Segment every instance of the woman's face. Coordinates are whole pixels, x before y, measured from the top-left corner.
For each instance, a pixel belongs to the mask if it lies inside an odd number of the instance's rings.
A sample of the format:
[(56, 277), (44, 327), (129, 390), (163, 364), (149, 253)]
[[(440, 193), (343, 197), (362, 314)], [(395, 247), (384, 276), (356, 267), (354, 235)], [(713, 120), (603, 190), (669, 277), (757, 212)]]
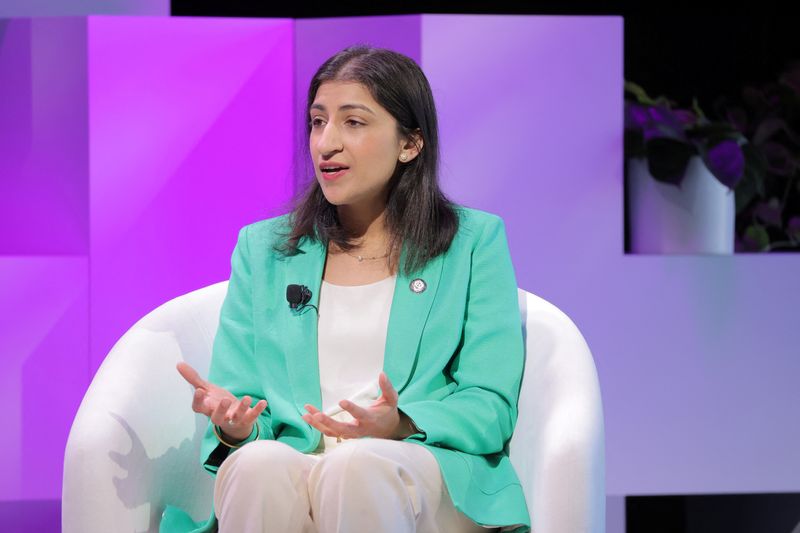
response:
[[(337, 206), (345, 205), (357, 208), (385, 207), (388, 183), (403, 155), (406, 163), (418, 154), (416, 148), (409, 142), (399, 136), (397, 120), (373, 99), (368, 90), (360, 83), (331, 81), (321, 84), (309, 111), (311, 124), (309, 145), (317, 179), (327, 200)], [(343, 170), (333, 171), (326, 170), (334, 167), (347, 167)]]

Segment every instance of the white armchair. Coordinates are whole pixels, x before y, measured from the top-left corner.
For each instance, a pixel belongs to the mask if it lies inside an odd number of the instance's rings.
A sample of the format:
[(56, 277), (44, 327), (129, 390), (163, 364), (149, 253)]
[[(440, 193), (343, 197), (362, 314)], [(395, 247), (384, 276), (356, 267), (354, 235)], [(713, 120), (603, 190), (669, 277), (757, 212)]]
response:
[[(65, 453), (62, 505), (62, 530), (66, 533), (157, 532), (161, 514), (167, 503), (184, 509), (196, 520), (205, 520), (211, 512), (213, 478), (199, 464), (199, 446), (207, 421), (202, 415), (188, 416), (193, 392), (174, 368), (181, 359), (201, 370), (208, 368), (220, 311), (227, 288), (227, 280), (189, 293), (167, 302), (142, 318), (116, 343), (95, 376), (81, 404), (70, 433)], [(509, 454), (523, 485), (535, 533), (603, 533), (605, 525), (604, 431), (600, 390), (595, 366), (587, 345), (574, 323), (552, 304), (520, 288), (519, 299), (526, 350), (526, 358), (516, 430), (509, 445)]]

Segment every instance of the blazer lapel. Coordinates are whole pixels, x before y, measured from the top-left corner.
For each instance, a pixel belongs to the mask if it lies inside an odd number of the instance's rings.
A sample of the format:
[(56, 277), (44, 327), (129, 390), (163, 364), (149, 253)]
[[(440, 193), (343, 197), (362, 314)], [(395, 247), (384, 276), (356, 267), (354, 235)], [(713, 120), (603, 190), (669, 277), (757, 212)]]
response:
[[(384, 358), (384, 371), (392, 384), (399, 393), (406, 387), (417, 359), (418, 346), (436, 294), (438, 290), (444, 261), (442, 254), (427, 263), (423, 269), (408, 276), (403, 275), (402, 268), (398, 273), (389, 319)], [(412, 282), (418, 279), (424, 280), (425, 288), (422, 292), (412, 291)], [(401, 255), (401, 265), (405, 263), (406, 249), (404, 245)]]
[[(384, 372), (399, 393), (406, 386), (415, 362), (419, 341), (439, 285), (444, 259), (442, 254), (431, 261), (420, 271), (406, 276), (399, 270), (391, 306), (384, 355)], [(318, 344), (317, 328), (318, 314), (310, 305), (300, 312), (291, 310), (286, 303), (286, 311), (279, 314), (284, 318), (280, 322), (280, 334), (284, 340), (287, 369), (295, 404), (301, 414), (305, 414), (304, 404), (309, 403), (321, 409), (321, 393), (319, 383)], [(326, 245), (306, 237), (299, 244), (300, 253), (284, 260), (282, 291), (289, 284), (306, 285), (312, 293), (309, 303), (319, 308), (319, 297), (327, 249)], [(427, 287), (421, 292), (415, 292), (410, 286), (415, 279), (422, 279)], [(407, 251), (404, 245), (401, 254), (401, 266), (405, 261)]]
[[(278, 332), (284, 340), (286, 363), (294, 401), (297, 409), (302, 415), (306, 413), (304, 406), (307, 402), (321, 409), (321, 393), (319, 385), (319, 371), (317, 345), (317, 312), (310, 306), (299, 312), (293, 310), (285, 303), (284, 310), (281, 314), (283, 327)], [(283, 283), (277, 288), (284, 290), (290, 284), (306, 285), (311, 292), (310, 304), (319, 307), (319, 296), (322, 277), (327, 251), (327, 247), (317, 241), (304, 237), (299, 244), (299, 253), (293, 256), (288, 256), (283, 262)], [(279, 298), (284, 301), (284, 295), (280, 294)]]

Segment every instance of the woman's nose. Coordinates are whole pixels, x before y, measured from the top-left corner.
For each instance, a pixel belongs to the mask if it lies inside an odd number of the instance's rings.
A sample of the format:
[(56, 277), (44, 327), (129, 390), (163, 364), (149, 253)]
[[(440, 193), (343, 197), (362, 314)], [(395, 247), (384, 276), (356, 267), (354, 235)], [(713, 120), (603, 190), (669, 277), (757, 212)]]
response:
[(332, 124), (328, 122), (323, 129), (317, 140), (317, 148), (320, 153), (325, 154), (332, 152), (339, 151), (342, 149), (341, 137), (340, 137), (338, 129)]

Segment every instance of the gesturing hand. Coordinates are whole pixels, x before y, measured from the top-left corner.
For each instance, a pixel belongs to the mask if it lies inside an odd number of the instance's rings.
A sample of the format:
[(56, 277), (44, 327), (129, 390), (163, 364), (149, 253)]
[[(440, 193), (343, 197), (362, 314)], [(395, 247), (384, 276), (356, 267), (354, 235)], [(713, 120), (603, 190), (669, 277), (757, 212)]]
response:
[(246, 439), (252, 432), (255, 421), (260, 414), (267, 406), (267, 401), (263, 399), (259, 400), (256, 405), (251, 407), (252, 400), (250, 396), (245, 396), (239, 400), (227, 390), (202, 379), (194, 368), (184, 362), (179, 362), (176, 366), (181, 376), (195, 388), (192, 406), (193, 411), (206, 415), (211, 419), (212, 423), (221, 427), (224, 433), (239, 441)]
[(369, 408), (363, 408), (347, 400), (340, 401), (339, 405), (353, 416), (354, 422), (345, 423), (335, 420), (310, 404), (304, 404), (308, 413), (303, 415), (303, 420), (326, 435), (344, 438), (357, 438), (366, 436), (379, 438), (400, 439), (414, 432), (407, 429), (409, 424), (403, 424), (397, 407), (398, 395), (385, 373), (381, 372), (378, 381), (382, 394)]

